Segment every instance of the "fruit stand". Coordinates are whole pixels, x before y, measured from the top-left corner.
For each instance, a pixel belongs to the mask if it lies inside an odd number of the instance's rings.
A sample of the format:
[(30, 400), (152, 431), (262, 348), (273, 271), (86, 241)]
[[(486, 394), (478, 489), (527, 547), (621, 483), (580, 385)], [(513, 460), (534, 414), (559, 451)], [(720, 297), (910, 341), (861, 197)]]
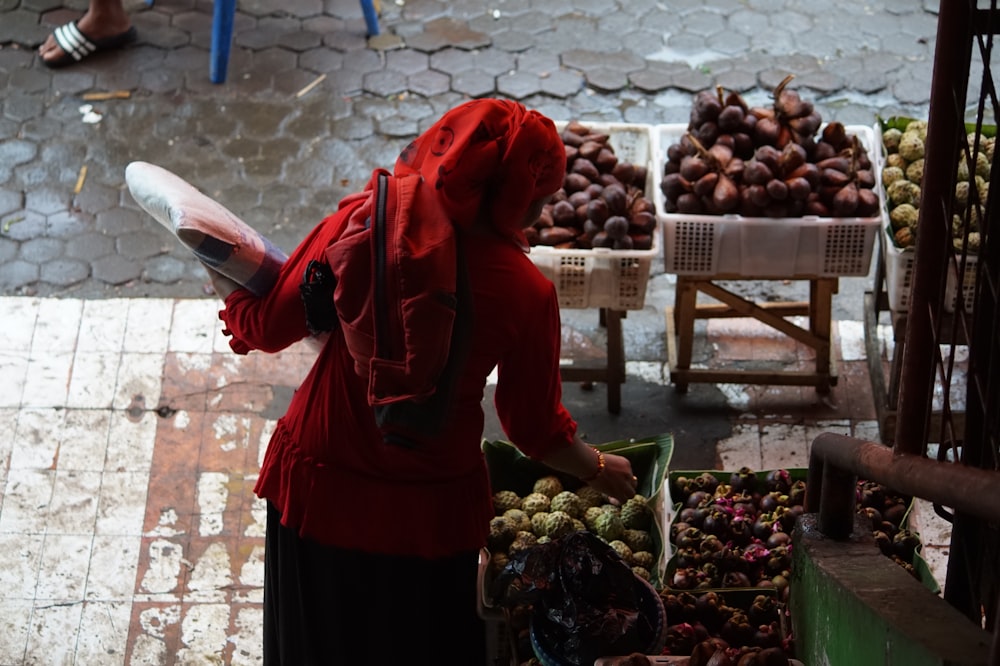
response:
[(622, 323), (628, 311), (644, 308), (646, 288), (653, 258), (660, 253), (657, 217), (653, 208), (655, 180), (651, 171), (652, 144), (649, 126), (619, 123), (581, 123), (573, 121), (557, 123), (567, 149), (567, 174), (564, 188), (546, 205), (538, 222), (527, 232), (532, 262), (555, 284), (561, 309), (597, 309), (600, 325), (606, 329), (606, 357), (604, 362), (575, 357), (571, 352), (563, 360), (561, 379), (570, 382), (605, 382), (609, 412), (619, 413), (621, 404), (621, 385), (625, 380), (625, 359)]
[[(657, 203), (662, 215), (666, 272), (678, 274), (674, 307), (666, 310), (667, 343), (672, 383), (683, 392), (691, 382), (766, 384), (814, 386), (822, 394), (837, 382), (835, 362), (831, 354), (832, 302), (840, 276), (867, 276), (876, 234), (880, 226), (880, 192), (871, 156), (876, 149), (872, 127), (829, 124), (822, 128), (813, 120), (819, 140), (808, 139), (811, 153), (789, 140), (780, 150), (755, 138), (746, 148), (706, 151), (689, 124), (660, 125), (655, 129), (657, 161), (654, 168), (663, 175)], [(724, 317), (752, 317), (815, 351), (814, 370), (766, 371), (691, 367), (695, 320)], [(809, 301), (754, 303), (719, 283), (745, 280), (804, 280), (809, 282)], [(717, 188), (698, 194), (706, 163), (718, 171), (719, 156), (729, 160), (717, 182), (735, 160), (742, 162), (729, 178), (731, 188), (719, 206)], [(737, 95), (724, 100), (720, 91), (715, 111), (742, 107)], [(835, 192), (851, 190), (851, 202), (840, 202)], [(691, 114), (708, 104), (702, 92)], [(808, 321), (803, 327), (788, 319), (801, 315)], [(719, 303), (698, 303), (699, 292)], [(776, 91), (777, 99), (788, 92)]]

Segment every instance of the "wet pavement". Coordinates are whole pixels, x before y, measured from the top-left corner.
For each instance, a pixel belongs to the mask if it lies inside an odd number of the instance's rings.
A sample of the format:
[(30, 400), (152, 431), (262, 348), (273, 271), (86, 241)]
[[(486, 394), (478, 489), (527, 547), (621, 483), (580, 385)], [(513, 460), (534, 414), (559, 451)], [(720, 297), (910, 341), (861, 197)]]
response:
[[(55, 26), (82, 15), (83, 0), (0, 0), (0, 317), (5, 333), (0, 338), (0, 589), (0, 664), (259, 663), (261, 508), (250, 492), (264, 442), (311, 357), (308, 348), (243, 359), (227, 354), (217, 331), (216, 304), (198, 262), (134, 203), (124, 184), (124, 167), (135, 159), (155, 163), (184, 177), (288, 250), (345, 195), (361, 187), (374, 167), (391, 165), (400, 149), (445, 110), (471, 97), (509, 96), (558, 120), (655, 124), (686, 122), (694, 93), (719, 84), (761, 104), (786, 74), (826, 119), (871, 126), (879, 115), (926, 117), (936, 35), (936, 3), (908, 1), (819, 3), (767, 0), (670, 1), (518, 0), (487, 3), (401, 0), (381, 3), (380, 36), (369, 38), (356, 0), (240, 1), (226, 83), (208, 81), (212, 4), (203, 0), (127, 2), (139, 39), (133, 46), (60, 70), (44, 68), (33, 51)], [(606, 385), (567, 383), (563, 397), (589, 439), (599, 442), (673, 432), (676, 469), (803, 466), (814, 435), (829, 430), (877, 440), (878, 428), (863, 339), (863, 296), (873, 276), (841, 278), (832, 309), (839, 383), (824, 397), (810, 388), (700, 383), (683, 395), (670, 386), (664, 310), (673, 305), (675, 280), (658, 256), (652, 262), (644, 308), (629, 311), (623, 325), (627, 373), (620, 414), (608, 413)], [(748, 320), (699, 323), (694, 358), (696, 364), (801, 369), (809, 353)], [(594, 309), (563, 311), (566, 354), (605, 354), (606, 336)], [(734, 283), (736, 292), (761, 300), (802, 299), (806, 283), (775, 280)], [(503, 437), (488, 406), (487, 438)], [(892, 336), (882, 327), (882, 360), (890, 358)], [(925, 541), (945, 553), (946, 533)]]

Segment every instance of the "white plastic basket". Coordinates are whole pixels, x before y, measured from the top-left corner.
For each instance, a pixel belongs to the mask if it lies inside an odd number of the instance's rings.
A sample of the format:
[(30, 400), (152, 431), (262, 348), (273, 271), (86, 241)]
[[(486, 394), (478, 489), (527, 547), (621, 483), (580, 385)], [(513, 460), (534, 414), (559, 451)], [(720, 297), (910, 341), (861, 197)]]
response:
[[(895, 313), (904, 313), (909, 311), (911, 287), (915, 262), (915, 252), (913, 248), (902, 249), (896, 246), (885, 231), (884, 255), (886, 274), (886, 286), (890, 310)], [(962, 295), (966, 311), (972, 311), (975, 292), (978, 259), (976, 255), (967, 255), (964, 276), (961, 282)], [(954, 312), (957, 306), (959, 283), (958, 270), (948, 263), (944, 304), (945, 312)]]
[[(665, 272), (683, 275), (800, 278), (846, 276), (865, 276), (869, 272), (874, 242), (882, 221), (881, 216), (843, 218), (808, 216), (793, 218), (746, 217), (739, 215), (696, 215), (664, 213), (665, 199), (659, 185), (667, 159), (667, 147), (679, 141), (687, 129), (687, 124), (665, 124), (654, 127), (654, 172), (657, 183), (654, 192), (654, 201), (660, 214), (663, 237)], [(846, 129), (849, 135), (857, 135), (876, 165), (877, 161), (873, 127), (848, 125)], [(881, 194), (881, 188), (877, 183), (876, 190)]]
[[(529, 256), (533, 262), (556, 286), (560, 307), (569, 309), (604, 308), (620, 310), (635, 310), (644, 308), (646, 290), (653, 258), (659, 254), (659, 229), (652, 234), (652, 247), (648, 250), (613, 250), (606, 248), (584, 249), (561, 249), (540, 245), (532, 247)], [(646, 196), (655, 203), (654, 192), (658, 190), (659, 177), (653, 173), (651, 126), (620, 123), (602, 123), (582, 121), (589, 129), (609, 135), (609, 143), (620, 160), (647, 168)], [(562, 132), (567, 122), (557, 122), (556, 127)]]

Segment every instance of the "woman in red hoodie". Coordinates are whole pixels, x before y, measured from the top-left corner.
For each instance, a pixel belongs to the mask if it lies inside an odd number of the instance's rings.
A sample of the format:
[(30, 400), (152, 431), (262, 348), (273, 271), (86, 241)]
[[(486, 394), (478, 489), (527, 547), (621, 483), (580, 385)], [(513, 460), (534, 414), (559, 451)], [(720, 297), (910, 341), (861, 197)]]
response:
[[(577, 435), (577, 424), (561, 403), (560, 363), (561, 320), (555, 287), (528, 258), (522, 230), (535, 222), (545, 202), (563, 185), (565, 149), (552, 121), (514, 101), (482, 99), (456, 106), (402, 152), (394, 167), (394, 175), (420, 174), (430, 194), (414, 204), (414, 218), (446, 216), (460, 232), (472, 299), (471, 329), (463, 362), (451, 392), (443, 431), (413, 446), (397, 446), (383, 437), (368, 399), (368, 377), (359, 375), (340, 328), (334, 328), (271, 438), (255, 491), (268, 505), (265, 566), (264, 653), (266, 665), (345, 664), (479, 664), (485, 661), (484, 628), (476, 607), (477, 559), (493, 518), (492, 493), (481, 447), (484, 419), (482, 403), (487, 376), (498, 369), (495, 406), (506, 435), (522, 452), (552, 468), (577, 477), (614, 498), (632, 498), (636, 482), (628, 459), (598, 452)], [(358, 205), (356, 195), (341, 202), (341, 209), (318, 225), (289, 257), (273, 290), (261, 299), (216, 272), (209, 272), (226, 308), (219, 314), (236, 353), (279, 351), (311, 334), (299, 287), (311, 261), (322, 262), (347, 223), (344, 208)]]

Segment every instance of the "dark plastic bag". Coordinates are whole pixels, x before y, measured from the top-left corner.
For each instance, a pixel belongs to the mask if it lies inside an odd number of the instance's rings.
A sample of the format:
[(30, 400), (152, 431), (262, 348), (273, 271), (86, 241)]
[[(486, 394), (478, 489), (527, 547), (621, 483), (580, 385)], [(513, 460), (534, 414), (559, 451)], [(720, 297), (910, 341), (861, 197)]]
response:
[(575, 665), (592, 664), (598, 657), (646, 651), (657, 642), (662, 622), (662, 605), (653, 589), (635, 575), (614, 549), (595, 535), (585, 531), (578, 531), (556, 540), (530, 548), (515, 555), (494, 582), (493, 596), (502, 606), (511, 607), (521, 604), (532, 604), (531, 626), (535, 639), (550, 650), (558, 648), (561, 663)]

